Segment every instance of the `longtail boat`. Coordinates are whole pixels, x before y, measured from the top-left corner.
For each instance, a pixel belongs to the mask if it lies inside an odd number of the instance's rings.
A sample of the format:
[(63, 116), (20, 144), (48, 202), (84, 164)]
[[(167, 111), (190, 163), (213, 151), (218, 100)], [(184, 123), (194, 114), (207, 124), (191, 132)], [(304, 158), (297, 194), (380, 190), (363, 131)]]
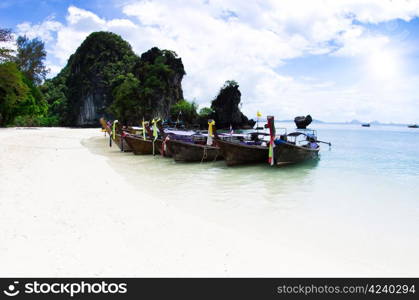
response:
[(128, 144), (134, 153), (135, 155), (139, 155), (152, 154), (153, 152), (153, 145), (152, 140), (141, 137), (131, 134), (126, 134), (124, 138), (124, 139)]
[(169, 152), (175, 161), (184, 162), (205, 162), (218, 160), (223, 158), (220, 150), (212, 141), (212, 134), (213, 130), (212, 127), (215, 123), (212, 121), (208, 123), (210, 128), (207, 136), (194, 131), (174, 130), (166, 130), (161, 127), (159, 128), (165, 139), (159, 142), (161, 151)]
[(251, 144), (244, 142), (234, 142), (219, 138), (216, 138), (216, 142), (221, 151), (222, 156), (224, 157), (225, 163), (229, 166), (244, 164), (256, 163), (260, 163), (268, 161), (268, 156), (269, 150), (267, 146)]
[[(280, 139), (276, 139), (275, 142), (274, 154), (276, 165), (280, 166), (284, 165), (293, 164), (313, 159), (317, 159), (320, 149), (320, 147), (314, 130), (311, 130), (311, 133), (306, 133), (297, 131), (284, 136)], [(297, 140), (302, 137), (303, 139)]]
[(172, 157), (173, 157), (175, 161), (192, 162), (200, 162), (214, 161), (222, 158), (221, 152), (219, 147), (212, 146), (200, 144), (195, 144), (190, 142), (186, 142), (181, 140), (170, 139), (168, 143), (172, 153)]
[[(125, 137), (120, 134), (120, 133), (116, 131), (116, 128), (111, 128), (104, 118), (100, 118), (100, 122), (102, 126), (110, 136), (110, 144), (108, 145), (112, 146), (112, 140), (119, 147), (121, 151), (126, 152), (131, 152), (132, 150), (128, 143), (126, 142)], [(116, 127), (116, 123), (119, 121), (114, 121), (112, 126)], [(113, 130), (115, 130), (115, 134), (113, 134)]]
[[(267, 162), (270, 156), (269, 147), (269, 142), (263, 139), (270, 134), (265, 133), (256, 131), (248, 134), (250, 138), (235, 139), (234, 141), (226, 135), (227, 136), (216, 135), (216, 142), (219, 147), (227, 165), (230, 166), (244, 164), (251, 164)], [(274, 118), (269, 115), (267, 127), (273, 126)]]

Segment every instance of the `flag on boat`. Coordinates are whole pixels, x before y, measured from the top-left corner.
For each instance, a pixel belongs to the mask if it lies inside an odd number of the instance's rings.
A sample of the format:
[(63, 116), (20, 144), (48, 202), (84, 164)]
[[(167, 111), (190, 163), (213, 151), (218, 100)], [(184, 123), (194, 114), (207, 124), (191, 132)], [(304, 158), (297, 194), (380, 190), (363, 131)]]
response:
[(153, 133), (154, 141), (157, 140), (158, 136), (158, 133), (157, 124), (160, 120), (160, 118), (156, 119), (154, 119), (152, 120), (153, 128)]
[(208, 121), (208, 130), (207, 145), (211, 146), (213, 143), (213, 126), (215, 125), (215, 121), (211, 119), (211, 120)]

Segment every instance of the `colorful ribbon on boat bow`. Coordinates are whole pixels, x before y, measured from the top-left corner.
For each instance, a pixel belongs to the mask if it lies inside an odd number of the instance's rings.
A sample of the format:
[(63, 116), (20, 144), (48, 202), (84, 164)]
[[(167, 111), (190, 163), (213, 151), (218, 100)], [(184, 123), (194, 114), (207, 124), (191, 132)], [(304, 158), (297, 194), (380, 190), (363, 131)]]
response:
[(269, 148), (268, 161), (269, 164), (272, 165), (274, 164), (274, 151), (275, 143), (274, 145), (275, 134), (274, 117), (272, 116), (267, 116), (268, 125), (270, 134)]
[(145, 126), (145, 122), (143, 117), (142, 123), (143, 133), (142, 131), (143, 135), (143, 139), (146, 140)]
[(158, 135), (157, 123), (160, 121), (160, 118), (156, 119), (154, 119), (152, 120), (153, 128), (153, 132), (154, 142), (157, 139)]
[(213, 126), (215, 125), (215, 121), (211, 119), (211, 120), (208, 121), (208, 130), (207, 145), (212, 145), (213, 143)]
[(167, 151), (167, 143), (166, 145), (167, 141), (171, 140), (170, 139), (168, 134), (163, 140), (161, 150), (161, 155), (164, 156), (165, 156), (165, 155)]
[(112, 138), (115, 139), (115, 137), (116, 131), (115, 133), (116, 129), (116, 123), (118, 123), (118, 120), (114, 120), (112, 128)]
[(152, 142), (153, 148), (153, 157), (155, 154), (155, 142), (157, 139), (158, 135), (157, 124), (160, 120), (160, 118), (156, 119), (154, 119), (152, 120), (153, 128), (153, 144)]

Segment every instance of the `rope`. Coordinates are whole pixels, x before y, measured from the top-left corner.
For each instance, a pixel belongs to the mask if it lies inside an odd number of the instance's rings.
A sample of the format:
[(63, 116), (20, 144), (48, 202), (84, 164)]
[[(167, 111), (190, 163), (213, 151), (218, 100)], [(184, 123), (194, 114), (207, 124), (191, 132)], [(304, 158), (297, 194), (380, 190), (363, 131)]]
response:
[(205, 158), (206, 160), (207, 156), (207, 147), (204, 147), (203, 156), (201, 160), (201, 164), (204, 160)]

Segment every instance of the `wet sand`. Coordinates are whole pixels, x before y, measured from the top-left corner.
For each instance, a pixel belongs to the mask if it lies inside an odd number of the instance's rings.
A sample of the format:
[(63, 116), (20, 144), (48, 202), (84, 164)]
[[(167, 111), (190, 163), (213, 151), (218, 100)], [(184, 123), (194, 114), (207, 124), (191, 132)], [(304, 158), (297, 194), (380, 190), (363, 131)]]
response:
[(317, 222), (306, 218), (307, 214), (291, 217), (286, 213), (300, 204), (289, 200), (267, 206), (274, 197), (285, 192), (279, 188), (267, 189), (257, 184), (253, 188), (255, 193), (243, 192), (239, 186), (229, 184), (229, 180), (241, 173), (243, 186), (253, 181), (246, 168), (230, 170), (220, 162), (205, 164), (176, 164), (172, 160), (149, 156), (135, 156), (131, 153), (122, 153), (115, 147), (109, 148), (109, 140), (97, 129), (76, 129), (58, 128), (24, 129), (9, 128), (0, 130), (0, 276), (244, 276), (413, 276), (418, 274), (418, 262), (395, 255), (405, 246), (391, 252), (395, 257), (388, 257), (389, 252), (382, 254), (375, 250), (388, 243), (377, 241), (377, 247), (361, 249), (362, 238), (348, 238), (349, 248), (341, 244), (343, 233), (330, 230), (339, 224), (339, 217), (326, 215), (317, 217)]

